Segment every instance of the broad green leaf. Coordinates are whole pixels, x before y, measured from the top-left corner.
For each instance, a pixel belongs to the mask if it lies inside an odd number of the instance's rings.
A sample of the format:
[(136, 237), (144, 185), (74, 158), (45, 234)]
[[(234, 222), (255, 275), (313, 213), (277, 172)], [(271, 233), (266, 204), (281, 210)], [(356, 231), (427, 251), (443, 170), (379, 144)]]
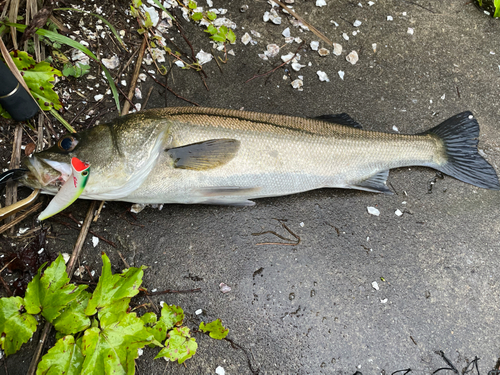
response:
[(55, 345), (43, 356), (41, 361), (38, 365), (36, 375), (58, 375), (62, 374), (67, 375), (79, 375), (81, 372), (84, 359), (81, 350), (82, 339), (80, 338), (75, 343), (75, 338), (71, 334), (58, 340)]
[(44, 61), (38, 63), (24, 51), (12, 51), (11, 54), (13, 61), (23, 77), (31, 93), (42, 109), (46, 111), (52, 108), (58, 109), (62, 108), (62, 105), (57, 94), (53, 89), (54, 85), (55, 77), (63, 75), (60, 71), (54, 68), (48, 63)]
[(155, 358), (165, 357), (171, 361), (175, 361), (177, 360), (179, 364), (184, 362), (195, 354), (198, 346), (195, 339), (190, 336), (189, 332), (189, 328), (185, 327), (176, 327), (168, 333), (168, 338), (165, 343), (165, 348), (162, 349)]
[(211, 24), (210, 24), (205, 31), (206, 32), (212, 34), (212, 35), (217, 33), (218, 31), (216, 27)]
[(90, 326), (90, 319), (84, 312), (90, 298), (90, 293), (84, 291), (79, 294), (77, 298), (68, 304), (57, 318), (52, 322), (57, 331), (61, 332), (64, 334), (75, 334), (84, 330)]
[(172, 329), (175, 326), (179, 326), (183, 324), (184, 314), (182, 308), (174, 305), (170, 305), (164, 304), (162, 308), (161, 315), (160, 319), (157, 321), (156, 314), (152, 313), (152, 312), (144, 314), (141, 318), (150, 332), (152, 333), (157, 341), (161, 341), (165, 340), (168, 331)]
[(196, 9), (197, 7), (197, 3), (195, 1), (191, 0), (190, 0), (188, 4), (189, 9)]
[(111, 264), (107, 255), (103, 253), (102, 256), (103, 263), (102, 272), (95, 290), (84, 312), (89, 316), (93, 315), (99, 311), (99, 319), (109, 311), (116, 315), (126, 311), (129, 306), (130, 299), (139, 293), (139, 288), (142, 282), (143, 270), (147, 267), (136, 268), (132, 267), (119, 274), (112, 274), (111, 269)]
[(212, 21), (214, 21), (217, 17), (216, 13), (209, 11), (206, 14), (207, 18)]
[(196, 12), (192, 14), (191, 18), (195, 21), (199, 21), (203, 18), (203, 14), (200, 12)]
[(202, 322), (200, 323), (199, 330), (205, 333), (208, 332), (211, 338), (220, 340), (225, 338), (229, 332), (229, 329), (225, 328), (222, 324), (219, 318), (216, 320), (206, 325)]
[(232, 44), (234, 44), (236, 40), (236, 37), (233, 31), (234, 30), (229, 29), (227, 34), (226, 37), (228, 41)]
[(38, 271), (38, 273), (28, 285), (25, 298), (25, 307), (27, 312), (31, 314), (37, 314), (41, 312), (42, 316), (48, 321), (51, 322), (60, 315), (61, 311), (83, 291), (88, 286), (84, 285), (76, 286), (72, 284), (68, 284), (70, 280), (67, 275), (65, 263), (61, 254), (44, 272), (42, 277), (41, 272), (43, 265)]
[(135, 313), (122, 313), (113, 323), (109, 322), (106, 325), (102, 324), (101, 328), (95, 327), (86, 330), (83, 337), (82, 352), (85, 358), (81, 374), (134, 374), (135, 359), (138, 357), (138, 350), (151, 343), (161, 345), (146, 328), (143, 321), (137, 317)]
[(225, 36), (227, 34), (228, 30), (226, 26), (223, 25), (219, 27), (219, 33), (220, 35), (224, 35)]
[(221, 36), (220, 34), (214, 34), (216, 35), (212, 35), (210, 38), (215, 41), (218, 42), (224, 43), (226, 40), (225, 36)]
[(4, 351), (6, 356), (14, 353), (20, 349), (21, 345), (28, 341), (36, 330), (37, 322), (33, 316), (26, 313), (21, 313), (24, 303), (23, 298), (19, 297), (12, 297), (8, 298), (0, 298), (0, 343), (1, 347)]

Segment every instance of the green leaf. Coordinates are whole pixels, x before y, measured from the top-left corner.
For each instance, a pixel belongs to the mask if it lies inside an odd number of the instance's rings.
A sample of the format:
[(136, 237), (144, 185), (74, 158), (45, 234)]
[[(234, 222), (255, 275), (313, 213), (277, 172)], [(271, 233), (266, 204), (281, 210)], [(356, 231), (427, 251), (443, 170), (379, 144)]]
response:
[(205, 31), (205, 32), (209, 33), (213, 35), (217, 33), (218, 31), (216, 27), (211, 24), (210, 24)]
[(46, 111), (52, 108), (58, 109), (62, 108), (62, 105), (57, 94), (53, 89), (54, 85), (50, 82), (54, 82), (56, 76), (60, 76), (62, 75), (60, 71), (54, 68), (48, 63), (44, 61), (38, 63), (24, 51), (12, 51), (11, 54), (13, 61), (23, 77), (32, 94), (42, 109)]
[(10, 114), (0, 105), (0, 115), (5, 118), (10, 119), (12, 118)]
[(234, 44), (236, 40), (236, 37), (233, 31), (234, 30), (229, 29), (227, 34), (226, 37), (228, 41), (232, 44)]
[(211, 21), (214, 21), (217, 17), (216, 13), (209, 11), (207, 12), (206, 13), (207, 18)]
[(500, 0), (494, 0), (494, 6), (495, 10), (493, 16), (494, 17), (500, 17)]
[(176, 327), (168, 333), (168, 338), (165, 343), (165, 348), (162, 349), (155, 358), (165, 357), (171, 361), (176, 361), (180, 364), (184, 362), (195, 354), (198, 346), (195, 339), (190, 336), (189, 332), (189, 328), (185, 327)]
[(196, 12), (192, 14), (191, 18), (195, 21), (199, 21), (203, 18), (203, 14), (200, 12)]
[(196, 9), (197, 7), (197, 3), (195, 1), (191, 0), (190, 0), (188, 4), (189, 9)]
[(76, 78), (79, 78), (88, 73), (89, 73), (90, 69), (90, 65), (78, 64), (74, 65), (70, 63), (66, 63), (68, 64), (65, 64), (63, 69), (62, 74), (67, 77), (72, 76)]
[(146, 328), (143, 321), (137, 317), (135, 313), (123, 313), (113, 322), (107, 322), (110, 324), (102, 324), (101, 328), (95, 327), (86, 330), (83, 337), (82, 352), (85, 358), (81, 374), (134, 374), (135, 359), (138, 357), (138, 350), (151, 343), (161, 345)]
[(225, 36), (227, 34), (228, 30), (226, 26), (223, 25), (219, 27), (219, 34)]
[(229, 329), (226, 328), (222, 326), (220, 319), (218, 319), (206, 325), (202, 322), (200, 323), (199, 330), (205, 333), (208, 332), (211, 338), (220, 340), (225, 338), (229, 332)]
[(79, 375), (81, 372), (84, 359), (81, 350), (82, 339), (75, 341), (74, 336), (68, 335), (58, 340), (55, 345), (43, 356), (41, 361), (38, 365), (36, 375), (57, 375), (61, 374), (68, 375)]
[(41, 273), (43, 266), (38, 270), (38, 273), (28, 285), (25, 298), (25, 307), (27, 312), (31, 314), (37, 314), (41, 312), (42, 316), (48, 321), (51, 322), (60, 315), (62, 310), (82, 292), (82, 291), (88, 287), (84, 285), (76, 286), (72, 284), (68, 284), (70, 280), (67, 275), (65, 263), (61, 254), (57, 259), (45, 270), (42, 277)]
[(216, 35), (212, 35), (210, 38), (215, 41), (218, 42), (224, 43), (226, 41), (226, 37), (224, 36), (219, 35), (221, 34), (214, 34)]
[(106, 313), (111, 312), (116, 315), (127, 310), (131, 298), (139, 293), (139, 288), (142, 282), (143, 270), (147, 267), (136, 268), (132, 267), (119, 274), (112, 274), (111, 269), (111, 264), (107, 255), (103, 252), (102, 257), (103, 263), (102, 272), (95, 290), (84, 312), (89, 316), (99, 312), (100, 320)]
[(21, 313), (24, 303), (23, 298), (19, 297), (12, 297), (8, 298), (0, 298), (0, 343), (1, 347), (4, 351), (6, 356), (14, 353), (20, 349), (21, 345), (28, 341), (36, 330), (37, 322), (33, 316), (26, 313)]
[(53, 322), (53, 324), (57, 331), (61, 332), (64, 334), (74, 334), (84, 330), (90, 326), (90, 320), (84, 312), (90, 298), (90, 292), (82, 291), (75, 300), (71, 301), (61, 313)]
[(147, 29), (151, 28), (153, 25), (153, 23), (151, 19), (150, 15), (146, 10), (145, 15), (144, 27)]
[(160, 342), (165, 340), (168, 331), (172, 329), (175, 326), (179, 326), (183, 324), (184, 314), (182, 308), (174, 305), (170, 305), (164, 304), (162, 308), (161, 315), (160, 319), (157, 321), (156, 314), (152, 313), (153, 312), (144, 314), (141, 318), (146, 325), (149, 330), (154, 336), (155, 339)]

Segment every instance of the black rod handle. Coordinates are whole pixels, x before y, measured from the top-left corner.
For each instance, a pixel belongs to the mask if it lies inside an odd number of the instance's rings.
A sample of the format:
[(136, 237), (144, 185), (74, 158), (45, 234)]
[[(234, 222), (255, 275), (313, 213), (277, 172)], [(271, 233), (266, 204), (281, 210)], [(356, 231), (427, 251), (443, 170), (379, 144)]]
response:
[(5, 64), (4, 62), (0, 60), (0, 104), (12, 117), (15, 121), (24, 121), (34, 116), (39, 110), (38, 105), (24, 88), (17, 80), (13, 74)]

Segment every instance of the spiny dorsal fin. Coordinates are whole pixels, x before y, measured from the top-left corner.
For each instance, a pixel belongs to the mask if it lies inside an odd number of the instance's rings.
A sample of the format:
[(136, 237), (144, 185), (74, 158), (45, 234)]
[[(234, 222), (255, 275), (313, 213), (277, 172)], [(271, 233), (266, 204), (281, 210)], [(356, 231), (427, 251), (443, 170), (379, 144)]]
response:
[(355, 189), (368, 191), (373, 192), (383, 193), (392, 195), (394, 193), (389, 189), (387, 188), (386, 183), (389, 174), (389, 170), (385, 170), (378, 173), (372, 176), (367, 179), (353, 185), (351, 185), (348, 187)]
[(212, 169), (224, 165), (234, 158), (240, 147), (240, 141), (232, 139), (215, 139), (186, 145), (166, 150), (167, 152), (173, 160), (174, 168), (197, 170), (203, 170)]
[(314, 117), (314, 119), (320, 120), (337, 124), (351, 127), (359, 129), (362, 129), (362, 126), (355, 120), (346, 113), (343, 113), (339, 114), (331, 114)]

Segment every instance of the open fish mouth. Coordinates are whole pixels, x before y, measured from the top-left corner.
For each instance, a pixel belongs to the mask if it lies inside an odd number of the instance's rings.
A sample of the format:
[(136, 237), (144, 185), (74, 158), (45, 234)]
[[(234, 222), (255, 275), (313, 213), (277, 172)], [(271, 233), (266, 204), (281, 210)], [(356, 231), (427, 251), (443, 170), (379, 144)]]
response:
[(48, 189), (53, 188), (59, 188), (69, 177), (71, 173), (71, 166), (67, 163), (46, 159), (39, 158), (35, 156), (35, 157), (28, 158), (23, 161), (23, 165), (29, 170), (26, 174), (24, 178), (27, 185), (36, 188)]

